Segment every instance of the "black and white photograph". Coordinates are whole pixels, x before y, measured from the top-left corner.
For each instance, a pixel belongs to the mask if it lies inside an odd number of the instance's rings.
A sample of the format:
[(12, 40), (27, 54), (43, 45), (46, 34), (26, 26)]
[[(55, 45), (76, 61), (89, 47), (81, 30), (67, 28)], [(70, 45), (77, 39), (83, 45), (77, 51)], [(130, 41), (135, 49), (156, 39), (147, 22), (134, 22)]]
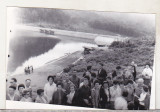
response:
[(53, 105), (59, 105), (90, 108), (116, 110), (149, 110), (151, 105), (150, 100), (151, 100), (153, 84), (154, 80), (154, 53), (156, 40), (155, 37), (156, 32), (155, 29), (155, 14), (113, 12), (86, 10), (60, 9), (50, 8), (33, 8), (11, 7), (7, 7), (7, 33), (8, 47), (6, 89), (6, 100), (13, 101), (37, 103)]

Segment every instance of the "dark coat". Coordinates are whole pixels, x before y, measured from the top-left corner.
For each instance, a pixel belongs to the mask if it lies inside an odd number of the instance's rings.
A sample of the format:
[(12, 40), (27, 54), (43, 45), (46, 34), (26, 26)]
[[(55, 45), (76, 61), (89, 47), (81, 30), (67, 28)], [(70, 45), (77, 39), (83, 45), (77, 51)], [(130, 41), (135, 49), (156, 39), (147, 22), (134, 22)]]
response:
[(107, 77), (107, 73), (105, 69), (102, 68), (101, 70), (98, 70), (98, 79), (102, 84), (103, 82), (106, 78)]
[[(87, 107), (91, 107), (91, 90), (89, 86), (87, 86), (87, 87), (83, 85), (83, 86), (78, 89), (78, 100), (77, 104), (78, 106)], [(88, 100), (89, 103), (87, 105), (84, 100), (84, 99)]]
[[(110, 89), (108, 89), (109, 91), (109, 96), (108, 96), (106, 95), (105, 91), (103, 87), (101, 87), (100, 92), (100, 104), (102, 108), (105, 108), (108, 103), (109, 105), (110, 99)], [(109, 97), (109, 101), (108, 98), (108, 97)]]
[(52, 99), (50, 103), (51, 104), (56, 104), (65, 105), (66, 103), (66, 98), (67, 100), (66, 95), (66, 93), (61, 90), (61, 103), (59, 103), (59, 96), (58, 91), (57, 91), (53, 94)]

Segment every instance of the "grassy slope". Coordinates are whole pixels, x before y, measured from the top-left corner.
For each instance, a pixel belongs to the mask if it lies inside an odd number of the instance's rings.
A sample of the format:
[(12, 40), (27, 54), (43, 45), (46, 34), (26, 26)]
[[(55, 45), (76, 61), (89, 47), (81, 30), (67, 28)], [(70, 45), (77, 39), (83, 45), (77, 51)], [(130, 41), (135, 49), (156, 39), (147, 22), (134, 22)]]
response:
[(78, 74), (81, 75), (86, 70), (86, 66), (88, 65), (92, 65), (93, 66), (93, 70), (97, 71), (99, 67), (98, 68), (98, 63), (100, 62), (104, 64), (104, 68), (108, 71), (106, 72), (112, 72), (118, 64), (124, 68), (131, 64), (132, 60), (133, 61), (138, 65), (138, 69), (137, 69), (139, 73), (143, 71), (142, 70), (145, 64), (148, 63), (150, 63), (152, 67), (153, 65), (154, 52), (155, 40), (154, 42), (153, 38), (145, 37), (143, 38), (141, 38), (131, 39), (127, 41), (123, 42), (118, 42), (116, 41), (114, 42), (110, 45), (108, 50), (96, 50), (91, 54), (86, 55), (84, 60), (79, 61), (77, 64), (72, 67), (70, 72), (72, 72), (74, 70), (80, 73)]

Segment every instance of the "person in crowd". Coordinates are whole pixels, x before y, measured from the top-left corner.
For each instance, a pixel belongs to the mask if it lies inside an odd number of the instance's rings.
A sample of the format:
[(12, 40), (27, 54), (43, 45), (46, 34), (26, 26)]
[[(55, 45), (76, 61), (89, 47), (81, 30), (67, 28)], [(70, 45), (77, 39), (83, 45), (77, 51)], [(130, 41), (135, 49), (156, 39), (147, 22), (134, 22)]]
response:
[(16, 87), (12, 85), (10, 86), (9, 87), (8, 93), (6, 93), (6, 100), (19, 101), (19, 97), (16, 93)]
[(62, 82), (64, 91), (67, 93), (65, 94), (69, 94), (70, 90), (70, 85), (73, 84), (70, 80), (69, 75), (68, 73), (65, 73), (64, 78)]
[(91, 70), (92, 66), (87, 66), (87, 70), (83, 75), (83, 77), (86, 76), (90, 77), (89, 78), (90, 81), (92, 77), (92, 75)]
[(96, 73), (92, 72), (92, 75), (90, 83), (91, 81), (91, 88), (95, 87), (94, 86), (94, 82), (98, 79), (96, 77)]
[(23, 96), (20, 101), (27, 102), (33, 102), (32, 97), (31, 99), (30, 95), (31, 97), (30, 92), (29, 90), (24, 90), (23, 92)]
[(98, 79), (100, 82), (101, 85), (106, 78), (107, 76), (107, 73), (105, 69), (104, 70), (104, 66), (103, 63), (99, 63), (100, 67), (100, 69), (98, 71)]
[(67, 94), (67, 105), (76, 106), (77, 106), (78, 98), (77, 99), (78, 95), (77, 97), (78, 94), (76, 90), (75, 91), (75, 86), (76, 85), (72, 84), (70, 86), (70, 92), (71, 93)]
[(119, 86), (121, 90), (121, 92), (122, 94), (124, 90), (125, 91), (126, 88), (125, 85), (124, 81), (118, 81)]
[(91, 107), (92, 106), (91, 101), (91, 89), (89, 85), (89, 77), (87, 76), (85, 76), (83, 81), (83, 85), (78, 89), (78, 97), (79, 101), (77, 102), (78, 104), (78, 106), (85, 107)]
[(144, 84), (149, 86), (150, 82), (151, 84), (152, 74), (153, 76), (152, 69), (150, 68), (150, 64), (146, 64), (145, 68), (142, 73), (144, 81)]
[(66, 103), (67, 98), (66, 97), (66, 93), (62, 90), (63, 84), (61, 83), (57, 83), (56, 86), (57, 86), (57, 90), (53, 93), (52, 97), (52, 101), (51, 99), (50, 104), (54, 104), (65, 105)]
[(116, 68), (117, 69), (113, 71), (112, 75), (112, 79), (113, 79), (117, 76), (119, 75), (120, 77), (122, 75), (122, 71), (121, 66), (117, 66)]
[(127, 80), (129, 81), (125, 83), (127, 84), (124, 85), (126, 85), (125, 89), (128, 93), (127, 100), (128, 103), (131, 102), (133, 103), (134, 93), (134, 88), (133, 81), (131, 80)]
[(135, 82), (137, 75), (137, 69), (136, 71), (137, 63), (136, 65), (134, 61), (132, 61), (131, 63), (132, 69), (131, 67), (133, 79)]
[(115, 99), (114, 106), (115, 110), (127, 110), (128, 108), (127, 109), (128, 106), (128, 102), (127, 104), (126, 97), (128, 96), (128, 92), (127, 91), (123, 91), (122, 94), (122, 96), (120, 96)]
[(102, 87), (101, 85), (100, 94), (100, 107), (103, 108), (104, 108), (108, 109), (110, 105), (109, 106), (110, 102), (110, 96), (111, 98), (110, 92), (109, 83), (106, 81), (104, 81)]
[(52, 96), (57, 89), (56, 84), (54, 82), (54, 77), (52, 76), (48, 76), (47, 80), (49, 81), (45, 84), (44, 89), (44, 94), (47, 98), (47, 101), (50, 102), (52, 98)]
[(141, 92), (142, 94), (142, 90), (144, 85), (144, 80), (141, 78), (140, 78), (136, 80), (136, 83), (134, 93), (134, 109), (137, 110), (139, 109), (139, 102), (138, 97), (139, 99)]
[(110, 76), (109, 75), (106, 79), (106, 80), (108, 83), (109, 87), (113, 86), (113, 82)]
[(100, 84), (98, 80), (97, 79), (94, 83), (94, 87), (91, 91), (91, 96), (92, 100), (93, 108), (99, 108), (100, 107), (99, 102), (100, 104)]
[(32, 90), (31, 83), (31, 79), (26, 79), (25, 82), (25, 89), (29, 91), (31, 96), (29, 97), (32, 97)]
[(11, 86), (15, 86), (17, 90), (17, 79), (15, 78), (11, 78), (10, 85)]
[(57, 73), (54, 79), (54, 81), (56, 84), (60, 82), (62, 82), (62, 78), (60, 73)]
[(19, 102), (23, 96), (23, 91), (25, 88), (24, 84), (19, 84), (18, 87), (18, 93), (17, 93), (19, 97)]
[(79, 88), (80, 80), (80, 78), (76, 76), (76, 72), (73, 72), (71, 75), (70, 81), (77, 87), (75, 88)]
[(48, 102), (47, 98), (48, 97), (44, 96), (44, 90), (42, 89), (38, 89), (37, 92), (37, 96), (35, 100), (36, 103), (43, 103), (47, 104)]
[(113, 82), (113, 86), (111, 87), (110, 88), (111, 99), (110, 100), (110, 108), (113, 109), (114, 109), (114, 103), (116, 98), (120, 96), (121, 96), (122, 92), (121, 87), (120, 89), (119, 84), (117, 80), (114, 80)]
[(140, 96), (138, 100), (139, 100), (139, 110), (149, 110), (150, 96), (150, 94), (148, 92), (148, 86), (144, 85), (142, 90), (142, 94), (141, 92)]

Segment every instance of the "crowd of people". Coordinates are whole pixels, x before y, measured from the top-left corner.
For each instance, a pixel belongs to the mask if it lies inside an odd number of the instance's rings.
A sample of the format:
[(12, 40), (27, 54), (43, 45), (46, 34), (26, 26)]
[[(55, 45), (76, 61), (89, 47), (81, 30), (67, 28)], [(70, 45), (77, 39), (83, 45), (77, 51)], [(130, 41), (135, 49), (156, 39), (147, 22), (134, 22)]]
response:
[(38, 89), (36, 90), (37, 94), (36, 97), (33, 97), (33, 92), (31, 84), (31, 79), (26, 79), (24, 84), (18, 84), (16, 78), (12, 78), (9, 87), (8, 85), (8, 90), (6, 98), (8, 100), (18, 101), (31, 102), (50, 104), (54, 104), (74, 106), (87, 107), (97, 108), (121, 110), (148, 110), (150, 103), (151, 86), (152, 74), (153, 74), (149, 64), (146, 64), (145, 68), (138, 75), (137, 68), (138, 66), (133, 62), (125, 69), (118, 65), (112, 73), (108, 73), (104, 68), (103, 63), (99, 63), (100, 67), (97, 72), (93, 72), (92, 66), (87, 66), (86, 70), (81, 77), (77, 76), (77, 72), (57, 74), (58, 75), (51, 75), (45, 80), (49, 81), (44, 85), (44, 88)]

